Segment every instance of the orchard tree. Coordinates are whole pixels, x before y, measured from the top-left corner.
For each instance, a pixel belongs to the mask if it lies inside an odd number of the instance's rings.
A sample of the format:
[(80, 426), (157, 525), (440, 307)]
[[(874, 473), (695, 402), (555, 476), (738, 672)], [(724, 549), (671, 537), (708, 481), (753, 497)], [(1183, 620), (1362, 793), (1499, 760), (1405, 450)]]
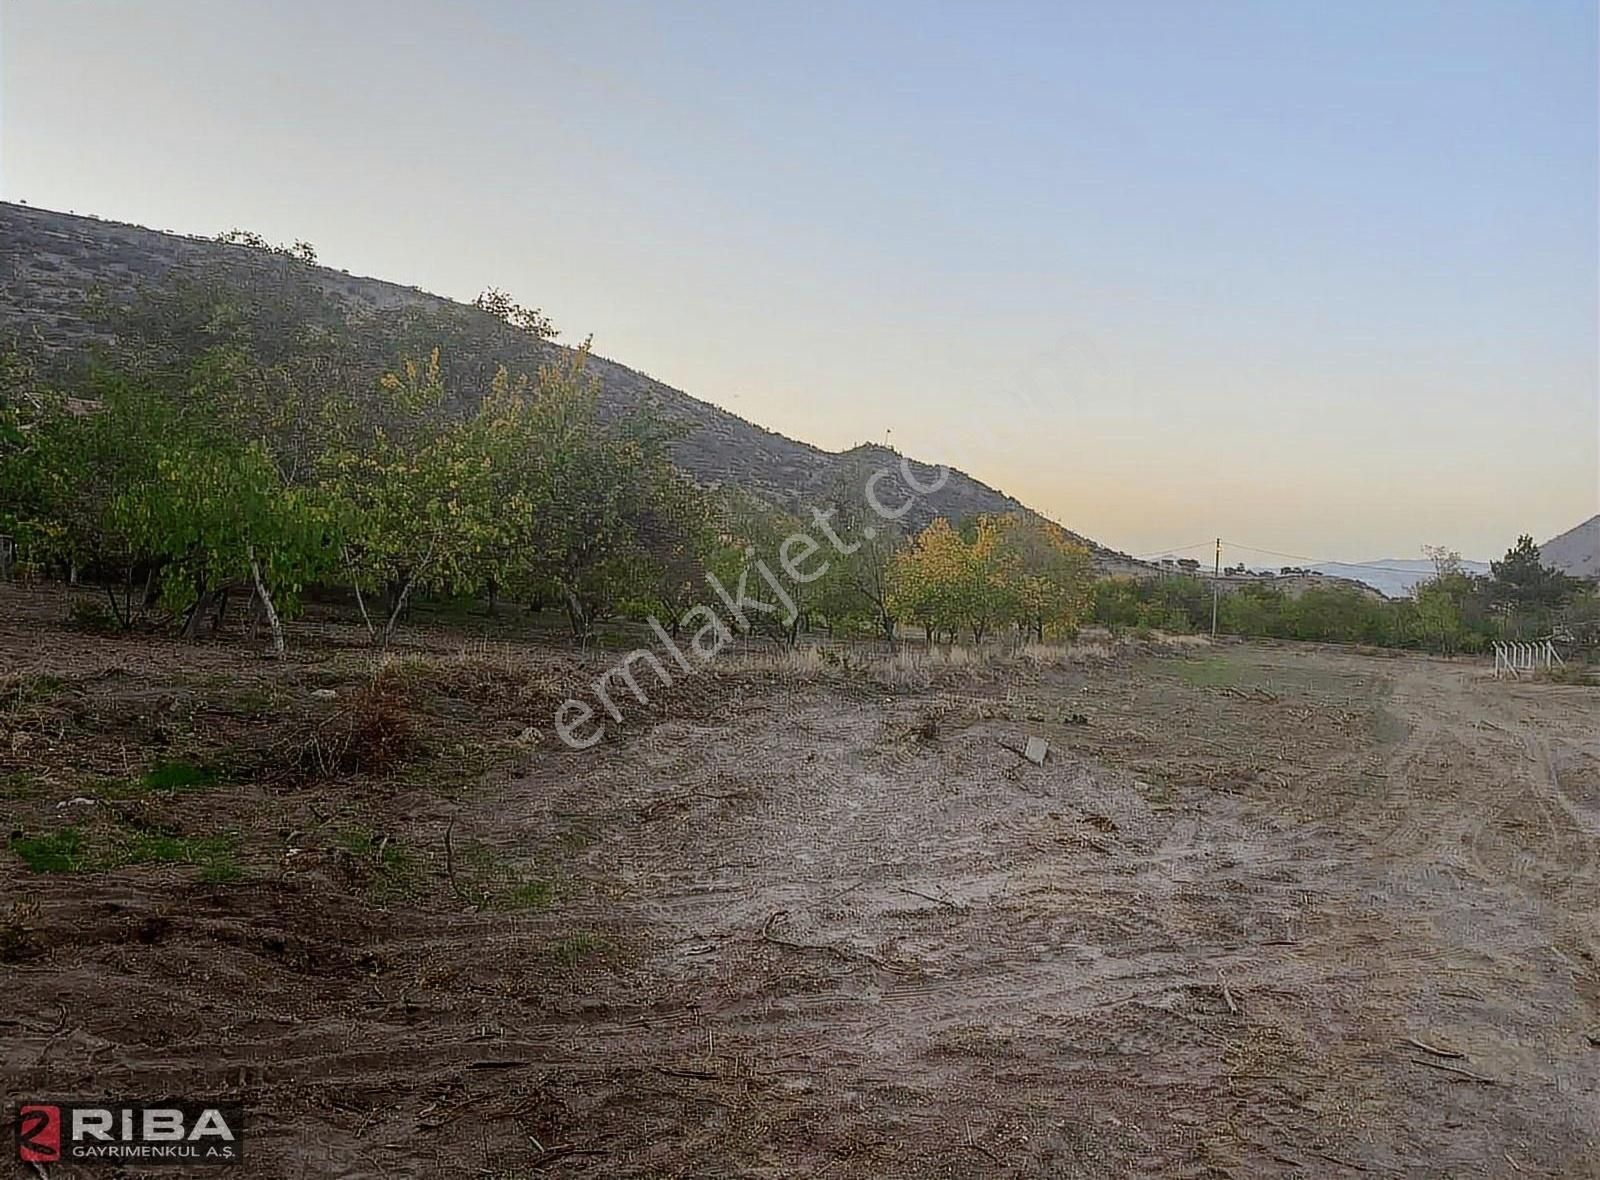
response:
[(342, 537), (341, 556), (357, 590), (382, 590), (386, 614), (381, 628), (371, 621), (363, 598), (358, 599), (373, 641), (386, 646), (418, 585), (440, 584), (469, 574), (497, 537), (488, 491), (492, 461), (477, 444), (483, 438), (450, 412), (436, 348), (425, 359), (409, 358), (379, 379), (376, 422), (356, 411), (348, 416), (345, 437), (324, 456), (322, 487), (334, 509)]
[(64, 399), (38, 382), (33, 365), (19, 352), (0, 353), (0, 537), (8, 538), (15, 548), (0, 554), (0, 579), (11, 572), (5, 565), (16, 552), (32, 557), (42, 555), (42, 543), (59, 522), (45, 494), (49, 469), (46, 460), (66, 410)]
[(735, 627), (750, 633), (764, 634), (793, 648), (801, 632), (835, 600), (834, 583), (839, 555), (812, 535), (812, 531), (798, 517), (744, 492), (726, 491), (716, 507), (718, 544), (708, 565), (708, 583), (732, 615)]
[(550, 591), (564, 603), (575, 637), (587, 641), (598, 622), (626, 606), (682, 594), (695, 566), (694, 548), (704, 536), (706, 517), (697, 492), (672, 465), (667, 449), (675, 431), (645, 407), (610, 423), (601, 419), (597, 383), (585, 370), (590, 354), (587, 343), (541, 365), (534, 380), (498, 373), (486, 407), (486, 430), (491, 437), (488, 522), (483, 531), (497, 555), (497, 572), (530, 592)]
[(856, 621), (887, 643), (894, 643), (899, 620), (894, 597), (894, 565), (908, 542), (898, 523), (871, 512), (855, 487), (848, 484), (837, 489), (832, 506), (823, 520), (840, 543), (830, 546), (831, 575), (822, 589), (822, 609), (831, 624)]
[(1089, 609), (1089, 588), (1094, 575), (1087, 548), (1074, 542), (1059, 525), (1036, 516), (1013, 512), (998, 520), (1002, 575), (1010, 580), (1009, 597), (1015, 608), (1017, 621), (1023, 634), (1043, 643), (1047, 628), (1065, 634), (1074, 633)]
[(314, 490), (284, 487), (273, 459), (259, 443), (231, 444), (197, 434), (177, 434), (155, 442), (151, 477), (116, 494), (112, 513), (136, 548), (162, 564), (171, 573), (164, 581), (170, 597), (187, 596), (184, 636), (196, 636), (208, 609), (220, 629), (230, 592), (241, 583), (247, 584), (266, 616), (277, 655), (286, 649), (279, 608), (292, 606), (303, 586), (329, 566), (329, 516)]
[(1020, 560), (1008, 546), (1001, 518), (985, 515), (978, 518), (971, 527), (971, 536), (965, 546), (957, 596), (961, 613), (975, 644), (981, 643), (985, 636), (1017, 619), (1022, 609), (1020, 597)]
[(952, 640), (962, 619), (961, 596), (967, 545), (947, 519), (940, 517), (924, 528), (896, 558), (890, 569), (889, 609), (897, 616), (908, 619), (922, 627), (929, 643), (948, 637)]

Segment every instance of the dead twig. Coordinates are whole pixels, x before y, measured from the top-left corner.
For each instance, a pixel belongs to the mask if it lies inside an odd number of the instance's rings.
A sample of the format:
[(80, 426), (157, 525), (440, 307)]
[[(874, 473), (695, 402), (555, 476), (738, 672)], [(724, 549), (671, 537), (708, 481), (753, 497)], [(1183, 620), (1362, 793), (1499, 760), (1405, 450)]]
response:
[(960, 909), (959, 903), (951, 899), (935, 896), (906, 886), (901, 886), (899, 891), (921, 898), (952, 909)]
[(529, 1164), (530, 1169), (537, 1170), (568, 1156), (598, 1156), (604, 1154), (600, 1151), (588, 1149), (582, 1149), (571, 1143), (550, 1148), (542, 1152), (531, 1160)]
[(1222, 971), (1218, 968), (1217, 975), (1218, 983), (1230, 1014), (1237, 1015), (1239, 1010)]
[(1454, 1059), (1465, 1059), (1466, 1054), (1452, 1049), (1438, 1047), (1427, 1043), (1413, 1037), (1407, 1037), (1406, 1042), (1414, 1047), (1426, 1052), (1440, 1057)]
[(1412, 1058), (1414, 1063), (1454, 1074), (1481, 1084), (1498, 1084), (1498, 1080), (1472, 1071), (1450, 1065), (1443, 1062), (1434, 1061), (1423, 1058)]
[(764, 925), (761, 936), (764, 941), (789, 949), (807, 951), (820, 951), (830, 953), (847, 960), (856, 959), (862, 960), (894, 974), (899, 970), (875, 955), (834, 944), (824, 944), (802, 943), (780, 937), (772, 933), (772, 928), (779, 920), (788, 916), (788, 911), (781, 910), (773, 912)]
[(443, 838), (447, 876), (453, 892), (461, 897), (455, 873), (453, 855), (452, 836), (455, 820), (453, 816), (448, 823)]

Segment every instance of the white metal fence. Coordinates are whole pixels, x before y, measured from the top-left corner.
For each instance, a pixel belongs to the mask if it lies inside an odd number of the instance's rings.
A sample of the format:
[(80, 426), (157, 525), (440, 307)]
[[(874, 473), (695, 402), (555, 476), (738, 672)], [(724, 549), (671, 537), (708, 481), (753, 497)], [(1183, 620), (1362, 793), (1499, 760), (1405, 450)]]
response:
[(1506, 677), (1517, 678), (1524, 674), (1564, 665), (1564, 661), (1556, 651), (1551, 638), (1535, 642), (1495, 642), (1493, 646), (1495, 659), (1494, 675), (1497, 680)]

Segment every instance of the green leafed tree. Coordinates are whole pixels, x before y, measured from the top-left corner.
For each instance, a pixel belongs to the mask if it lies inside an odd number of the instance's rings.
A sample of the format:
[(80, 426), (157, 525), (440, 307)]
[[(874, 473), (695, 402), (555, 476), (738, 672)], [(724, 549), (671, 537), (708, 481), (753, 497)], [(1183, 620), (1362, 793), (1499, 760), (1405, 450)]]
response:
[(483, 472), (478, 511), (472, 522), (475, 551), (495, 578), (526, 593), (553, 596), (564, 605), (575, 637), (588, 640), (599, 622), (623, 610), (649, 608), (683, 601), (699, 570), (709, 522), (702, 495), (671, 463), (668, 451), (674, 428), (645, 408), (608, 422), (600, 414), (597, 382), (587, 373), (588, 343), (542, 363), (533, 379), (500, 370), (466, 437), (477, 440), (469, 450)]
[[(488, 495), (494, 459), (484, 451), (485, 434), (451, 410), (441, 372), (438, 349), (423, 358), (409, 358), (379, 379), (374, 408), (364, 413), (358, 405), (345, 418), (340, 439), (321, 456), (321, 486), (339, 526), (341, 559), (354, 584), (373, 641), (387, 644), (418, 587), (475, 578), (498, 537)], [(380, 624), (367, 613), (366, 594), (380, 593), (385, 610)]]

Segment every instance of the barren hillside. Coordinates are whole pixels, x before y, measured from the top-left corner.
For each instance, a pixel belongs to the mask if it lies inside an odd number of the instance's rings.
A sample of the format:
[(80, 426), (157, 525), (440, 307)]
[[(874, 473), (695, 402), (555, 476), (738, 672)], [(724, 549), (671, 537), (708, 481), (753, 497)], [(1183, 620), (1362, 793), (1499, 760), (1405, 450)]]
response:
[(1553, 566), (1572, 576), (1600, 580), (1600, 513), (1583, 523), (1547, 541), (1540, 548), (1545, 565)]
[[(353, 312), (419, 306), (454, 309), (466, 346), (481, 356), (535, 362), (537, 349), (492, 316), (414, 288), (304, 263), (251, 248), (86, 217), (0, 202), (0, 346), (16, 342), (55, 357), (71, 355), (104, 338), (88, 317), (87, 299), (96, 291), (118, 300), (176, 273), (221, 269), (226, 274), (257, 283), (297, 270)], [(829, 490), (897, 457), (883, 448), (865, 445), (836, 454), (773, 432), (614, 361), (596, 357), (592, 363), (608, 406), (615, 411), (652, 401), (688, 429), (675, 451), (678, 462), (703, 483), (736, 485), (793, 510), (819, 501)], [(918, 506), (914, 523), (921, 524), (939, 514), (955, 520), (1024, 508), (1018, 501), (954, 469), (946, 486)], [(1147, 572), (1149, 567), (1083, 537), (1106, 572)]]

